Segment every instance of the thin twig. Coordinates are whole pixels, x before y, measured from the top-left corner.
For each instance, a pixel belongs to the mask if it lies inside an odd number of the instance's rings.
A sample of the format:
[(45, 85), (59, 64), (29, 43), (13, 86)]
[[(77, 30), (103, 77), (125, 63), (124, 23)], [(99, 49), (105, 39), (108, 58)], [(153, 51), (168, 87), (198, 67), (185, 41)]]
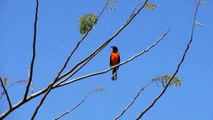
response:
[(150, 85), (153, 81), (150, 81), (149, 83), (142, 87), (133, 99), (130, 103), (118, 116), (113, 119), (116, 120), (117, 120), (124, 115), (124, 114), (134, 103), (144, 89)]
[(75, 78), (71, 80), (61, 83), (57, 83), (57, 84), (53, 86), (55, 87), (60, 87), (74, 82), (90, 77), (106, 73), (108, 72), (115, 67), (123, 65), (133, 60), (138, 57), (147, 52), (157, 45), (160, 41), (162, 41), (165, 36), (167, 35), (170, 30), (168, 30), (160, 37), (162, 38), (160, 38), (154, 43), (150, 46), (144, 50), (135, 55), (128, 59), (115, 66), (99, 72), (95, 72), (90, 74), (84, 75), (86, 76), (81, 76), (77, 78)]
[(145, 110), (140, 113), (140, 115), (135, 119), (137, 120), (141, 119), (144, 114), (151, 108), (153, 107), (156, 102), (160, 99), (167, 89), (170, 83), (174, 77), (175, 77), (179, 70), (183, 62), (184, 61), (188, 51), (193, 40), (195, 25), (194, 21), (196, 21), (198, 10), (200, 3), (201, 0), (199, 0), (197, 3), (195, 11), (194, 16), (192, 27), (190, 39), (185, 50), (181, 59), (178, 65), (177, 66), (177, 67), (174, 73), (167, 84), (166, 85), (162, 91), (153, 101)]
[(0, 76), (0, 79), (1, 85), (4, 91), (4, 92), (6, 95), (7, 100), (9, 104), (10, 109), (12, 109), (12, 106), (11, 101), (9, 97), (9, 95), (4, 85), (2, 78)]
[(31, 84), (33, 77), (34, 63), (36, 55), (36, 44), (37, 32), (37, 28), (38, 14), (38, 10), (39, 4), (38, 0), (36, 0), (36, 5), (35, 14), (34, 29), (33, 45), (33, 52), (31, 64), (30, 68), (30, 72), (29, 81), (26, 88), (25, 94), (23, 100), (27, 100), (26, 99), (28, 95)]
[(89, 92), (87, 94), (80, 102), (81, 103), (79, 103), (75, 106), (62, 114), (55, 118), (54, 120), (58, 120), (64, 116), (70, 113), (74, 110), (78, 108), (79, 106), (83, 104), (90, 94), (94, 92), (95, 91), (97, 90), (95, 89), (94, 89)]

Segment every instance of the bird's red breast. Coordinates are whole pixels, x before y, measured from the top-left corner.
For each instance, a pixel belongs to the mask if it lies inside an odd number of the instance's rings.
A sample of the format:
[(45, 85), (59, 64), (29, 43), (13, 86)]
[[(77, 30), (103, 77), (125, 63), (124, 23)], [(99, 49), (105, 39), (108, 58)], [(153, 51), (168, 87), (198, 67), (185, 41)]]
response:
[(120, 63), (120, 57), (119, 52), (112, 52), (110, 58), (110, 66), (112, 66), (116, 65)]

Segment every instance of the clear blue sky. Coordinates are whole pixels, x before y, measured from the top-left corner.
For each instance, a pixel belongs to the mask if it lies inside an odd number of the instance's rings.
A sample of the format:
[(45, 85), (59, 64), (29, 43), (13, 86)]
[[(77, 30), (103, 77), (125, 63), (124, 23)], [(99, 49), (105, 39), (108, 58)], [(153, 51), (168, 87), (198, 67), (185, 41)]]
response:
[[(102, 75), (89, 78), (52, 91), (41, 108), (35, 120), (51, 120), (63, 112), (74, 106), (92, 89), (99, 87), (105, 87), (106, 91), (99, 93), (93, 93), (78, 109), (63, 118), (63, 120), (111, 120), (121, 112), (129, 103), (141, 87), (155, 77), (161, 75), (173, 73), (182, 55), (190, 36), (191, 27), (195, 4), (192, 0), (178, 0), (174, 1), (168, 0), (161, 1), (153, 0), (149, 2), (157, 4), (157, 9), (153, 10), (143, 10), (128, 27), (105, 48), (95, 58), (72, 78), (93, 72), (100, 71), (109, 68), (109, 55), (112, 49), (108, 46), (114, 45), (118, 46), (121, 56), (121, 61), (125, 60), (149, 46), (154, 42), (169, 28), (171, 28), (170, 32), (162, 42), (148, 53), (121, 67), (118, 72), (118, 81), (111, 81), (111, 72)], [(207, 0), (207, 6), (201, 6), (198, 15), (198, 21), (204, 26), (197, 26), (195, 32), (194, 40), (187, 56), (177, 76), (183, 80), (183, 84), (180, 88), (170, 87), (164, 95), (144, 117), (144, 120), (213, 120), (213, 89), (212, 85), (213, 63), (212, 49), (213, 13), (213, 0)], [(105, 0), (89, 0), (85, 1), (69, 0), (40, 0), (37, 41), (37, 54), (35, 64), (35, 71), (33, 79), (35, 91), (39, 91), (52, 81), (55, 76), (70, 52), (81, 37), (79, 33), (78, 19), (85, 14), (90, 13), (98, 14), (101, 10), (105, 3)], [(22, 79), (28, 79), (26, 67), (30, 65), (31, 60), (32, 46), (35, 0), (0, 0), (0, 77), (10, 77), (12, 82)], [(67, 69), (71, 68), (74, 64), (88, 55), (119, 29), (128, 18), (135, 6), (142, 1), (137, 0), (133, 1), (129, 0), (122, 1), (118, 0), (115, 11), (109, 12), (105, 11), (95, 28), (82, 44), (74, 55)], [(130, 109), (120, 120), (133, 120), (148, 105), (162, 89), (154, 84), (145, 90)], [(28, 120), (32, 114), (35, 107), (40, 99), (35, 99), (9, 115), (5, 120)], [(25, 88), (25, 85), (15, 85), (9, 92), (13, 104), (22, 99)], [(4, 96), (0, 101), (0, 113), (7, 109), (8, 105)]]

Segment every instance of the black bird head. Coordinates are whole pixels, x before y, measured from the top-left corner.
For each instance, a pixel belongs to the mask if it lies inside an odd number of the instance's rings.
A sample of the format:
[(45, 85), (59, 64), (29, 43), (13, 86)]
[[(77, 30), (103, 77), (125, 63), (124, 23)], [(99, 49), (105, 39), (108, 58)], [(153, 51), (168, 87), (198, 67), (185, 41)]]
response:
[(115, 46), (111, 46), (111, 47), (113, 50), (113, 52), (118, 52), (118, 48)]

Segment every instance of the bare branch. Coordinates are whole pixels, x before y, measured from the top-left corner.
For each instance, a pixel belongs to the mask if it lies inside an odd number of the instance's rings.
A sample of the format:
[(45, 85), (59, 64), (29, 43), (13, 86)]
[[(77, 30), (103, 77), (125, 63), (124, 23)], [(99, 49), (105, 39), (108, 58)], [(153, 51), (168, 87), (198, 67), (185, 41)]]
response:
[(144, 50), (135, 55), (128, 59), (115, 66), (99, 72), (95, 72), (90, 74), (87, 74), (87, 75), (76, 78), (62, 83), (60, 82), (53, 86), (56, 87), (60, 87), (74, 82), (90, 77), (106, 73), (108, 72), (115, 67), (120, 66), (129, 62), (133, 60), (143, 54), (147, 52), (154, 47), (162, 40), (163, 40), (163, 38), (167, 35), (170, 30), (168, 30), (160, 37), (162, 38), (160, 38), (154, 43), (150, 46)]
[(6, 95), (7, 100), (9, 104), (10, 109), (12, 109), (12, 106), (11, 101), (9, 97), (8, 93), (4, 85), (2, 78), (0, 76), (0, 79), (1, 85), (4, 91), (4, 92)]
[(58, 120), (64, 116), (70, 113), (74, 110), (78, 108), (79, 106), (83, 104), (90, 94), (96, 91), (101, 91), (99, 90), (103, 91), (105, 89), (103, 88), (99, 89), (101, 88), (98, 88), (94, 89), (87, 93), (87, 95), (82, 99), (84, 100), (80, 100), (82, 101), (75, 106), (69, 110), (60, 115), (53, 120)]
[(36, 53), (36, 42), (37, 32), (37, 28), (38, 14), (38, 10), (39, 4), (38, 0), (36, 0), (36, 5), (35, 14), (34, 29), (33, 45), (33, 52), (31, 64), (30, 68), (30, 72), (29, 81), (26, 88), (25, 94), (23, 100), (27, 100), (26, 99), (28, 95), (32, 80), (33, 76), (34, 64)]
[(16, 109), (23, 105), (24, 104), (37, 97), (40, 95), (44, 94), (48, 89), (49, 88), (46, 88), (42, 90), (34, 94), (33, 94), (25, 99), (24, 101), (22, 100), (17, 103), (11, 107), (13, 108), (6, 111), (0, 115), (0, 120), (2, 120), (8, 115)]
[(43, 96), (41, 100), (37, 106), (31, 118), (31, 120), (34, 120), (36, 115), (37, 115), (39, 109), (48, 95), (50, 92), (53, 85), (53, 83), (51, 83), (48, 87), (48, 89), (44, 96)]
[(117, 120), (124, 115), (124, 114), (134, 103), (144, 89), (150, 85), (153, 81), (150, 81), (149, 83), (142, 87), (133, 99), (127, 107), (115, 118), (113, 119), (116, 120)]
[(156, 102), (160, 99), (167, 89), (170, 83), (174, 77), (175, 77), (179, 70), (181, 66), (184, 61), (188, 51), (193, 40), (195, 25), (194, 21), (196, 21), (198, 10), (201, 0), (198, 0), (195, 11), (194, 16), (192, 27), (191, 34), (189, 41), (186, 48), (180, 61), (179, 64), (178, 64), (176, 69), (174, 73), (171, 78), (162, 91), (153, 101), (145, 110), (140, 113), (140, 115), (135, 119), (137, 120), (141, 119), (144, 114), (151, 108), (153, 107)]

